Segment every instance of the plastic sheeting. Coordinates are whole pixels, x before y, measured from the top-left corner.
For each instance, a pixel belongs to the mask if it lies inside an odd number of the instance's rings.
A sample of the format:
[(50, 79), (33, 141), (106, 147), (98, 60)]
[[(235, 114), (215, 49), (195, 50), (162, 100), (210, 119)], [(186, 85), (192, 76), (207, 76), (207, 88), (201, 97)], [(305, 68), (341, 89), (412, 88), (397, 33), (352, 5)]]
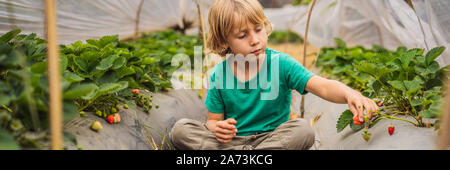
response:
[[(183, 118), (195, 119), (199, 121), (206, 122), (207, 115), (207, 111), (201, 100), (198, 96), (197, 90), (173, 90), (169, 92), (159, 92), (153, 95), (153, 104), (158, 104), (160, 107), (156, 110), (154, 106), (150, 111), (150, 114), (145, 113), (142, 108), (136, 108), (122, 109), (118, 112), (121, 116), (121, 122), (114, 124), (108, 124), (105, 119), (94, 115), (94, 113), (86, 113), (84, 117), (74, 119), (64, 124), (64, 130), (73, 135), (77, 140), (77, 144), (85, 150), (151, 150), (155, 149), (152, 145), (152, 137), (157, 147), (163, 146), (164, 149), (173, 149), (170, 142), (169, 133), (176, 121)], [(97, 119), (102, 124), (103, 129), (97, 132), (90, 129), (90, 124)], [(69, 150), (78, 149), (73, 144), (65, 143), (65, 145)]]
[[(318, 0), (312, 13), (308, 38), (308, 42), (319, 48), (326, 46), (335, 46), (333, 38), (338, 37), (344, 40), (349, 46), (360, 45), (370, 48), (373, 44), (382, 45), (386, 48), (393, 50), (400, 46), (405, 46), (408, 48), (432, 48), (438, 46), (444, 46), (448, 49), (437, 60), (442, 66), (450, 64), (450, 14), (447, 9), (450, 9), (450, 1), (446, 0), (435, 0), (431, 1), (419, 0), (412, 0), (417, 13), (423, 26), (423, 30), (425, 34), (424, 38), (417, 16), (404, 0)], [(308, 8), (307, 6), (295, 7), (287, 6), (281, 9), (266, 9), (265, 12), (269, 19), (274, 25), (275, 30), (286, 30), (290, 29), (304, 36), (306, 24)]]
[[(438, 46), (450, 47), (450, 2), (446, 0), (435, 0), (431, 1), (419, 0), (412, 0), (423, 27), (424, 37), (416, 15), (404, 0), (318, 0), (314, 9), (311, 20), (308, 41), (317, 48), (334, 45), (333, 37), (339, 37), (351, 45), (362, 45), (369, 48), (374, 44), (382, 45), (386, 48), (393, 50), (399, 46), (405, 46), (409, 48), (430, 48)], [(134, 35), (136, 16), (140, 0), (57, 0), (58, 30), (60, 43), (64, 44), (92, 38), (99, 38), (105, 35), (118, 35), (122, 38)], [(201, 4), (203, 16), (207, 22), (209, 7), (214, 0), (144, 0), (141, 12), (139, 30), (143, 32), (148, 32), (170, 28), (176, 26), (187, 29), (187, 33), (192, 34), (198, 33), (199, 19), (195, 1)], [(21, 28), (24, 33), (37, 33), (41, 38), (44, 34), (44, 16), (43, 1), (37, 0), (0, 0), (0, 34), (16, 28)], [(305, 31), (308, 7), (304, 6), (295, 7), (288, 5), (283, 8), (266, 8), (265, 13), (274, 26), (274, 30), (285, 30), (289, 29), (302, 35)], [(450, 64), (450, 50), (446, 50), (442, 56), (437, 59), (441, 65)], [(193, 23), (185, 26), (184, 23)]]
[[(59, 42), (63, 44), (71, 43), (79, 40), (96, 39), (106, 35), (118, 35), (122, 38), (133, 36), (135, 32), (135, 27), (138, 7), (141, 0), (57, 0), (57, 18)], [(191, 0), (144, 0), (141, 11), (139, 28), (140, 32), (148, 32), (165, 29), (177, 26), (181, 28), (185, 27), (184, 23), (192, 22), (191, 28), (197, 28), (199, 24), (196, 3)], [(36, 33), (41, 37), (45, 36), (44, 29), (45, 14), (44, 11), (44, 5), (42, 0), (0, 0), (0, 35), (18, 27), (23, 30), (23, 33)], [(199, 1), (201, 6), (204, 11), (208, 9), (208, 1)], [(202, 14), (206, 17), (208, 13), (204, 12)]]

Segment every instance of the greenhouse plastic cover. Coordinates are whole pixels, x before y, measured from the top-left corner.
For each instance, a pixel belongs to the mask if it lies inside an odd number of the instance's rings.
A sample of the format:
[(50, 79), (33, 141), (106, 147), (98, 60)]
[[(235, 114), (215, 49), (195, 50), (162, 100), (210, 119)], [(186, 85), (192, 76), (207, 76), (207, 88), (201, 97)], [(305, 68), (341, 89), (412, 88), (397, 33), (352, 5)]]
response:
[[(419, 48), (430, 49), (437, 46), (444, 46), (448, 49), (437, 60), (441, 66), (450, 64), (450, 14), (448, 10), (450, 9), (450, 1), (446, 0), (434, 0), (430, 1), (420, 0), (412, 0), (417, 14), (417, 16), (404, 0), (318, 0), (311, 15), (308, 37), (308, 42), (318, 48), (335, 45), (333, 38), (338, 37), (344, 40), (350, 46), (361, 45), (369, 49), (374, 44), (381, 45), (387, 49), (394, 50), (399, 46), (405, 46), (408, 48)], [(281, 30), (291, 30), (304, 36), (307, 18), (307, 14), (309, 7), (305, 6), (298, 7), (286, 6), (282, 9), (266, 9), (265, 13), (276, 29)], [(419, 16), (425, 35), (425, 39), (417, 17)]]
[[(419, 0), (413, 0), (417, 16), (404, 0), (318, 0), (312, 13), (308, 39), (310, 43), (318, 48), (335, 45), (333, 38), (338, 37), (347, 42), (350, 46), (359, 45), (370, 47), (375, 43), (393, 51), (399, 46), (405, 46), (409, 48), (421, 48), (430, 49), (437, 46), (444, 46), (448, 48), (437, 60), (442, 65), (450, 64), (450, 12), (450, 0), (435, 0), (431, 1)], [(106, 35), (119, 35), (123, 39), (134, 35), (136, 17), (140, 0), (57, 0), (57, 8), (59, 42), (64, 44), (92, 38), (99, 38)], [(144, 0), (140, 17), (139, 31), (148, 32), (165, 29), (177, 26), (181, 28), (188, 27), (183, 24), (192, 22), (186, 33), (198, 33), (199, 19), (195, 2), (199, 2), (207, 29), (208, 8), (214, 0)], [(43, 0), (0, 0), (0, 34), (20, 27), (24, 33), (37, 33), (41, 38), (44, 34), (44, 15)], [(282, 8), (266, 8), (265, 13), (274, 26), (274, 30), (291, 30), (304, 36), (308, 10), (308, 6), (301, 6), (295, 7), (288, 5)], [(419, 24), (417, 15), (422, 23), (425, 37)]]
[[(134, 35), (138, 8), (140, 0), (56, 0), (57, 23), (58, 27), (59, 43), (65, 44), (74, 42), (79, 40), (96, 39), (106, 35), (118, 35), (122, 38), (126, 38)], [(197, 7), (195, 2), (191, 0), (144, 0), (142, 5), (139, 28), (140, 32), (150, 32), (158, 30), (164, 30), (168, 28), (177, 26), (181, 28), (185, 27), (183, 21), (193, 22), (193, 27), (198, 27), (199, 23)], [(43, 38), (44, 32), (45, 13), (43, 0), (0, 0), (0, 34), (6, 33), (10, 30), (19, 28), (23, 30), (23, 33), (35, 33)], [(208, 16), (206, 11), (209, 1), (199, 1), (203, 11), (203, 15)]]

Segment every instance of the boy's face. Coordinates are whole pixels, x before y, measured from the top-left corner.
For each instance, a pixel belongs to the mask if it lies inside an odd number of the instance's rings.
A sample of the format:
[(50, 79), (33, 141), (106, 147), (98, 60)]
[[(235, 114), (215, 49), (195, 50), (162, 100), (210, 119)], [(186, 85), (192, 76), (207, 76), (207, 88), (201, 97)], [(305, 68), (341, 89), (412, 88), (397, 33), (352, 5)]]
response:
[(268, 38), (266, 31), (265, 24), (259, 24), (255, 25), (250, 22), (244, 22), (241, 26), (238, 21), (235, 21), (231, 33), (228, 35), (227, 40), (228, 44), (227, 44), (235, 55), (240, 54), (246, 56), (250, 54), (253, 54), (258, 57), (260, 53), (261, 54), (265, 54), (266, 47)]

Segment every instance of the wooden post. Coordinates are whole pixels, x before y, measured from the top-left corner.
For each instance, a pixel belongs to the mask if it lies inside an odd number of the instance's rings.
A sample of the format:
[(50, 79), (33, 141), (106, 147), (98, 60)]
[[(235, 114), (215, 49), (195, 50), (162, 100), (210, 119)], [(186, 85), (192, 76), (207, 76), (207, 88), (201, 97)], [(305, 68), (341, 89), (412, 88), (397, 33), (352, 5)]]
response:
[(379, 42), (381, 47), (384, 48), (385, 48), (384, 45), (384, 43), (382, 35), (381, 28), (377, 25), (375, 25), (379, 36), (379, 41), (381, 42)]
[(140, 19), (140, 15), (144, 0), (141, 0), (138, 6), (138, 8), (136, 16), (135, 31), (134, 39), (135, 37), (136, 39), (139, 35), (139, 27)]
[[(203, 16), (201, 10), (200, 5), (197, 0), (196, 2), (195, 0), (197, 7), (198, 13), (201, 27), (203, 42), (203, 54), (205, 57), (206, 68), (206, 72), (208, 71), (209, 67), (208, 56), (207, 54), (206, 35), (204, 23)], [(205, 76), (205, 72), (204, 74), (203, 69), (202, 67), (202, 93), (205, 94), (206, 94), (205, 91), (203, 84), (203, 80)], [(206, 79), (207, 81), (207, 87), (209, 84), (209, 77), (208, 75)], [(204, 97), (205, 97), (205, 95), (201, 96)]]
[(50, 113), (50, 123), (51, 145), (51, 150), (61, 150), (63, 145), (62, 140), (62, 105), (60, 77), (60, 68), (58, 51), (57, 38), (57, 32), (55, 4), (55, 0), (45, 0), (45, 9), (47, 41), (48, 57), (48, 66), (50, 97), (49, 101)]
[[(307, 44), (309, 25), (312, 11), (315, 5), (316, 1), (317, 0), (313, 0), (311, 4), (308, 12), (308, 16), (306, 24), (305, 33), (304, 41), (303, 48), (304, 46), (303, 57), (303, 62), (302, 64), (306, 67), (307, 48)], [(304, 118), (304, 114), (305, 110), (304, 106), (305, 104), (305, 97), (306, 96), (302, 95), (301, 105), (300, 107), (301, 117)]]

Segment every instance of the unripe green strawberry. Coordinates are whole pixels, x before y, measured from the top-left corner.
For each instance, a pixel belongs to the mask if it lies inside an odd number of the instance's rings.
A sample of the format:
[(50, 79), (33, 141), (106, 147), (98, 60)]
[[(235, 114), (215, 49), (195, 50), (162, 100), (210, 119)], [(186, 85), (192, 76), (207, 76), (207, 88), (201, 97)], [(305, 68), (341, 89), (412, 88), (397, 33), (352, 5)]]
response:
[(128, 109), (130, 107), (126, 104), (124, 104), (123, 107), (124, 109)]
[(92, 129), (96, 131), (102, 130), (103, 128), (100, 122), (98, 121), (94, 121), (91, 125), (91, 129)]
[(116, 113), (117, 111), (117, 109), (113, 107), (112, 106), (111, 111), (112, 113)]
[(85, 114), (85, 112), (84, 111), (80, 111), (80, 113), (79, 113), (82, 118)]
[(103, 116), (102, 112), (99, 110), (97, 110), (96, 112), (96, 116), (97, 115), (101, 117)]
[(114, 119), (114, 123), (119, 123), (121, 120), (120, 114), (116, 113), (113, 115)]
[(367, 131), (369, 130), (365, 128), (364, 131), (363, 136), (363, 138), (367, 143), (370, 139), (371, 135), (372, 134)]

